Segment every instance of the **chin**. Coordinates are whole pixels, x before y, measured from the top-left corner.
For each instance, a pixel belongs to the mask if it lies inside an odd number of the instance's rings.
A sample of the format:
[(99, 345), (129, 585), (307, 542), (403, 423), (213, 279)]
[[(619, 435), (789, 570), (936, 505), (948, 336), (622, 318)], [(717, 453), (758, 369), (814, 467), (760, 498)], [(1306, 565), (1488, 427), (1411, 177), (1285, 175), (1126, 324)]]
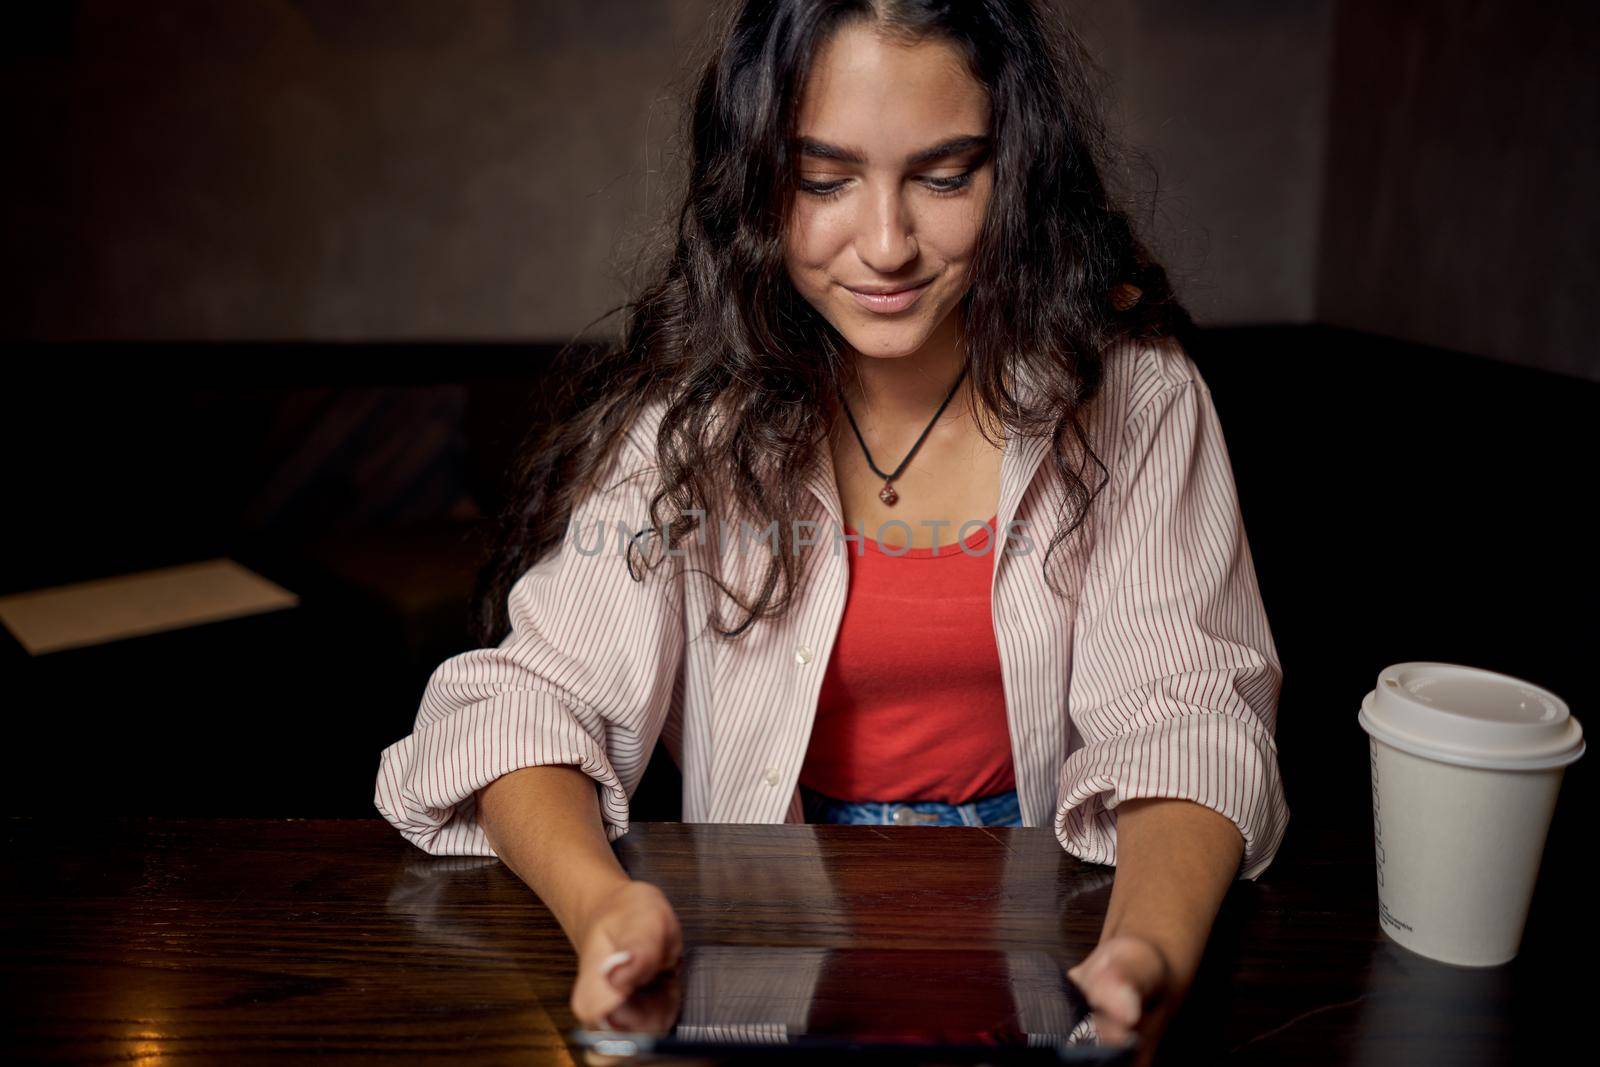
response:
[(921, 349), (932, 334), (923, 315), (903, 321), (878, 320), (870, 313), (853, 306), (841, 308), (838, 315), (830, 320), (838, 333), (854, 350), (864, 356), (879, 358), (896, 358), (911, 355)]
[(843, 337), (857, 353), (865, 357), (891, 359), (912, 355), (921, 348), (926, 339), (925, 332), (907, 326), (896, 330), (868, 331), (840, 331)]

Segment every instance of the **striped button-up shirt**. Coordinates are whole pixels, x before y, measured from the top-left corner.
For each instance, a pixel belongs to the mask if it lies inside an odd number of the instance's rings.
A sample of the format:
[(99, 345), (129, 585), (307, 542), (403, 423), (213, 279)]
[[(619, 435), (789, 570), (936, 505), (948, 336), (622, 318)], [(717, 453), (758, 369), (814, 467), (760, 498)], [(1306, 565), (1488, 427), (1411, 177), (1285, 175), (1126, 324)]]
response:
[[(1045, 436), (1006, 436), (990, 594), (1023, 824), (1050, 827), (1067, 852), (1092, 863), (1116, 864), (1116, 805), (1133, 797), (1184, 798), (1214, 810), (1236, 823), (1245, 844), (1238, 875), (1253, 880), (1271, 863), (1289, 821), (1273, 736), (1282, 674), (1256, 579), (1221, 427), (1208, 389), (1187, 353), (1171, 340), (1120, 344), (1107, 355), (1103, 386), (1079, 417), (1109, 478), (1081, 528), (1049, 555), (1054, 591), (1044, 582), (1044, 550), (1069, 504)], [(812, 551), (789, 611), (728, 642), (710, 631), (707, 612), (717, 607), (725, 623), (741, 616), (696, 569), (707, 569), (746, 592), (771, 559), (769, 544), (711, 520), (680, 551), (635, 581), (618, 547), (626, 533), (649, 524), (658, 406), (632, 427), (607, 478), (574, 509), (561, 545), (520, 577), (509, 593), (510, 634), (496, 647), (467, 651), (442, 662), (427, 683), (412, 733), (381, 752), (375, 806), (406, 838), (433, 855), (493, 855), (475, 816), (475, 791), (512, 769), (543, 764), (574, 764), (596, 781), (607, 839), (627, 833), (630, 798), (659, 737), (682, 771), (685, 821), (804, 823), (798, 784), (825, 670), (846, 604), (850, 550), (828, 449), (804, 475), (815, 502)], [(1092, 487), (1102, 475), (1095, 465), (1074, 464)]]

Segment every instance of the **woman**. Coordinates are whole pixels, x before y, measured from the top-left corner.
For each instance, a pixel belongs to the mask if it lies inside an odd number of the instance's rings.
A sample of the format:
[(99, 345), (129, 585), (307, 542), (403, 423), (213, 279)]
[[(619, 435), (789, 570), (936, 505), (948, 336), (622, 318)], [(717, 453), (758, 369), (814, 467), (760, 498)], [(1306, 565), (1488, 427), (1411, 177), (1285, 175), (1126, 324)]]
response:
[(690, 110), (690, 178), (671, 255), (629, 310), (623, 343), (573, 386), (585, 409), (531, 447), (481, 599), (481, 648), (444, 662), (430, 679), (413, 733), (383, 752), (376, 804), (411, 841), (432, 853), (498, 855), (548, 904), (580, 954), (572, 1010), (594, 1021), (679, 958), (682, 929), (662, 893), (625, 875), (608, 846), (628, 827), (628, 799), (659, 736), (684, 772), (684, 818), (693, 821), (882, 821), (1051, 825), (1068, 852), (1118, 869), (1100, 945), (1074, 972), (1107, 1039), (1157, 1031), (1192, 979), (1222, 897), (1235, 876), (1254, 878), (1272, 861), (1287, 820), (1272, 734), (1280, 677), (1211, 397), (1178, 339), (1189, 320), (1101, 184), (1105, 146), (1080, 45), (1025, 0), (962, 4), (909, 0), (751, 0), (738, 9), (701, 77)]

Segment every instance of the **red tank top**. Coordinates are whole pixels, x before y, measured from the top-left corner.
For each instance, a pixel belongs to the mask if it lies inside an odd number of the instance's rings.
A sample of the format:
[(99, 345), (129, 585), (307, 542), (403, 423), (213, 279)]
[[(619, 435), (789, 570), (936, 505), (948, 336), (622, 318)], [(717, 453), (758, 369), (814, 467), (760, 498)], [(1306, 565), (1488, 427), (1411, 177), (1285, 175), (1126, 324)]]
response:
[(953, 542), (960, 529), (942, 528), (939, 548), (893, 549), (844, 526), (847, 532), (862, 537), (861, 553), (850, 540), (839, 543), (851, 569), (846, 606), (822, 685), (813, 730), (799, 780), (813, 790), (847, 802), (931, 800), (957, 804), (1016, 788), (1002, 676), (991, 612), (994, 518), (959, 545)]

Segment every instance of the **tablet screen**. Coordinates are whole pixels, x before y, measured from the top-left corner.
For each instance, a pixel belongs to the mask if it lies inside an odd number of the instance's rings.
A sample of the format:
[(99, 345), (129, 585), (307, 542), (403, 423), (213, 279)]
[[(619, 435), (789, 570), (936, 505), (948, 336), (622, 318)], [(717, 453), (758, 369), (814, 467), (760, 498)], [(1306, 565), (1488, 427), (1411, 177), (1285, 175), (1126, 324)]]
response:
[(867, 1053), (915, 1062), (1117, 1062), (1130, 1058), (1131, 1046), (1101, 1046), (1093, 1030), (1087, 1005), (1056, 959), (1044, 951), (1015, 951), (777, 947), (705, 945), (687, 947), (678, 967), (637, 992), (610, 1016), (611, 1030), (576, 1030), (570, 1035), (578, 1046), (616, 1057), (736, 1055), (740, 1058), (792, 1058), (795, 1052)]

